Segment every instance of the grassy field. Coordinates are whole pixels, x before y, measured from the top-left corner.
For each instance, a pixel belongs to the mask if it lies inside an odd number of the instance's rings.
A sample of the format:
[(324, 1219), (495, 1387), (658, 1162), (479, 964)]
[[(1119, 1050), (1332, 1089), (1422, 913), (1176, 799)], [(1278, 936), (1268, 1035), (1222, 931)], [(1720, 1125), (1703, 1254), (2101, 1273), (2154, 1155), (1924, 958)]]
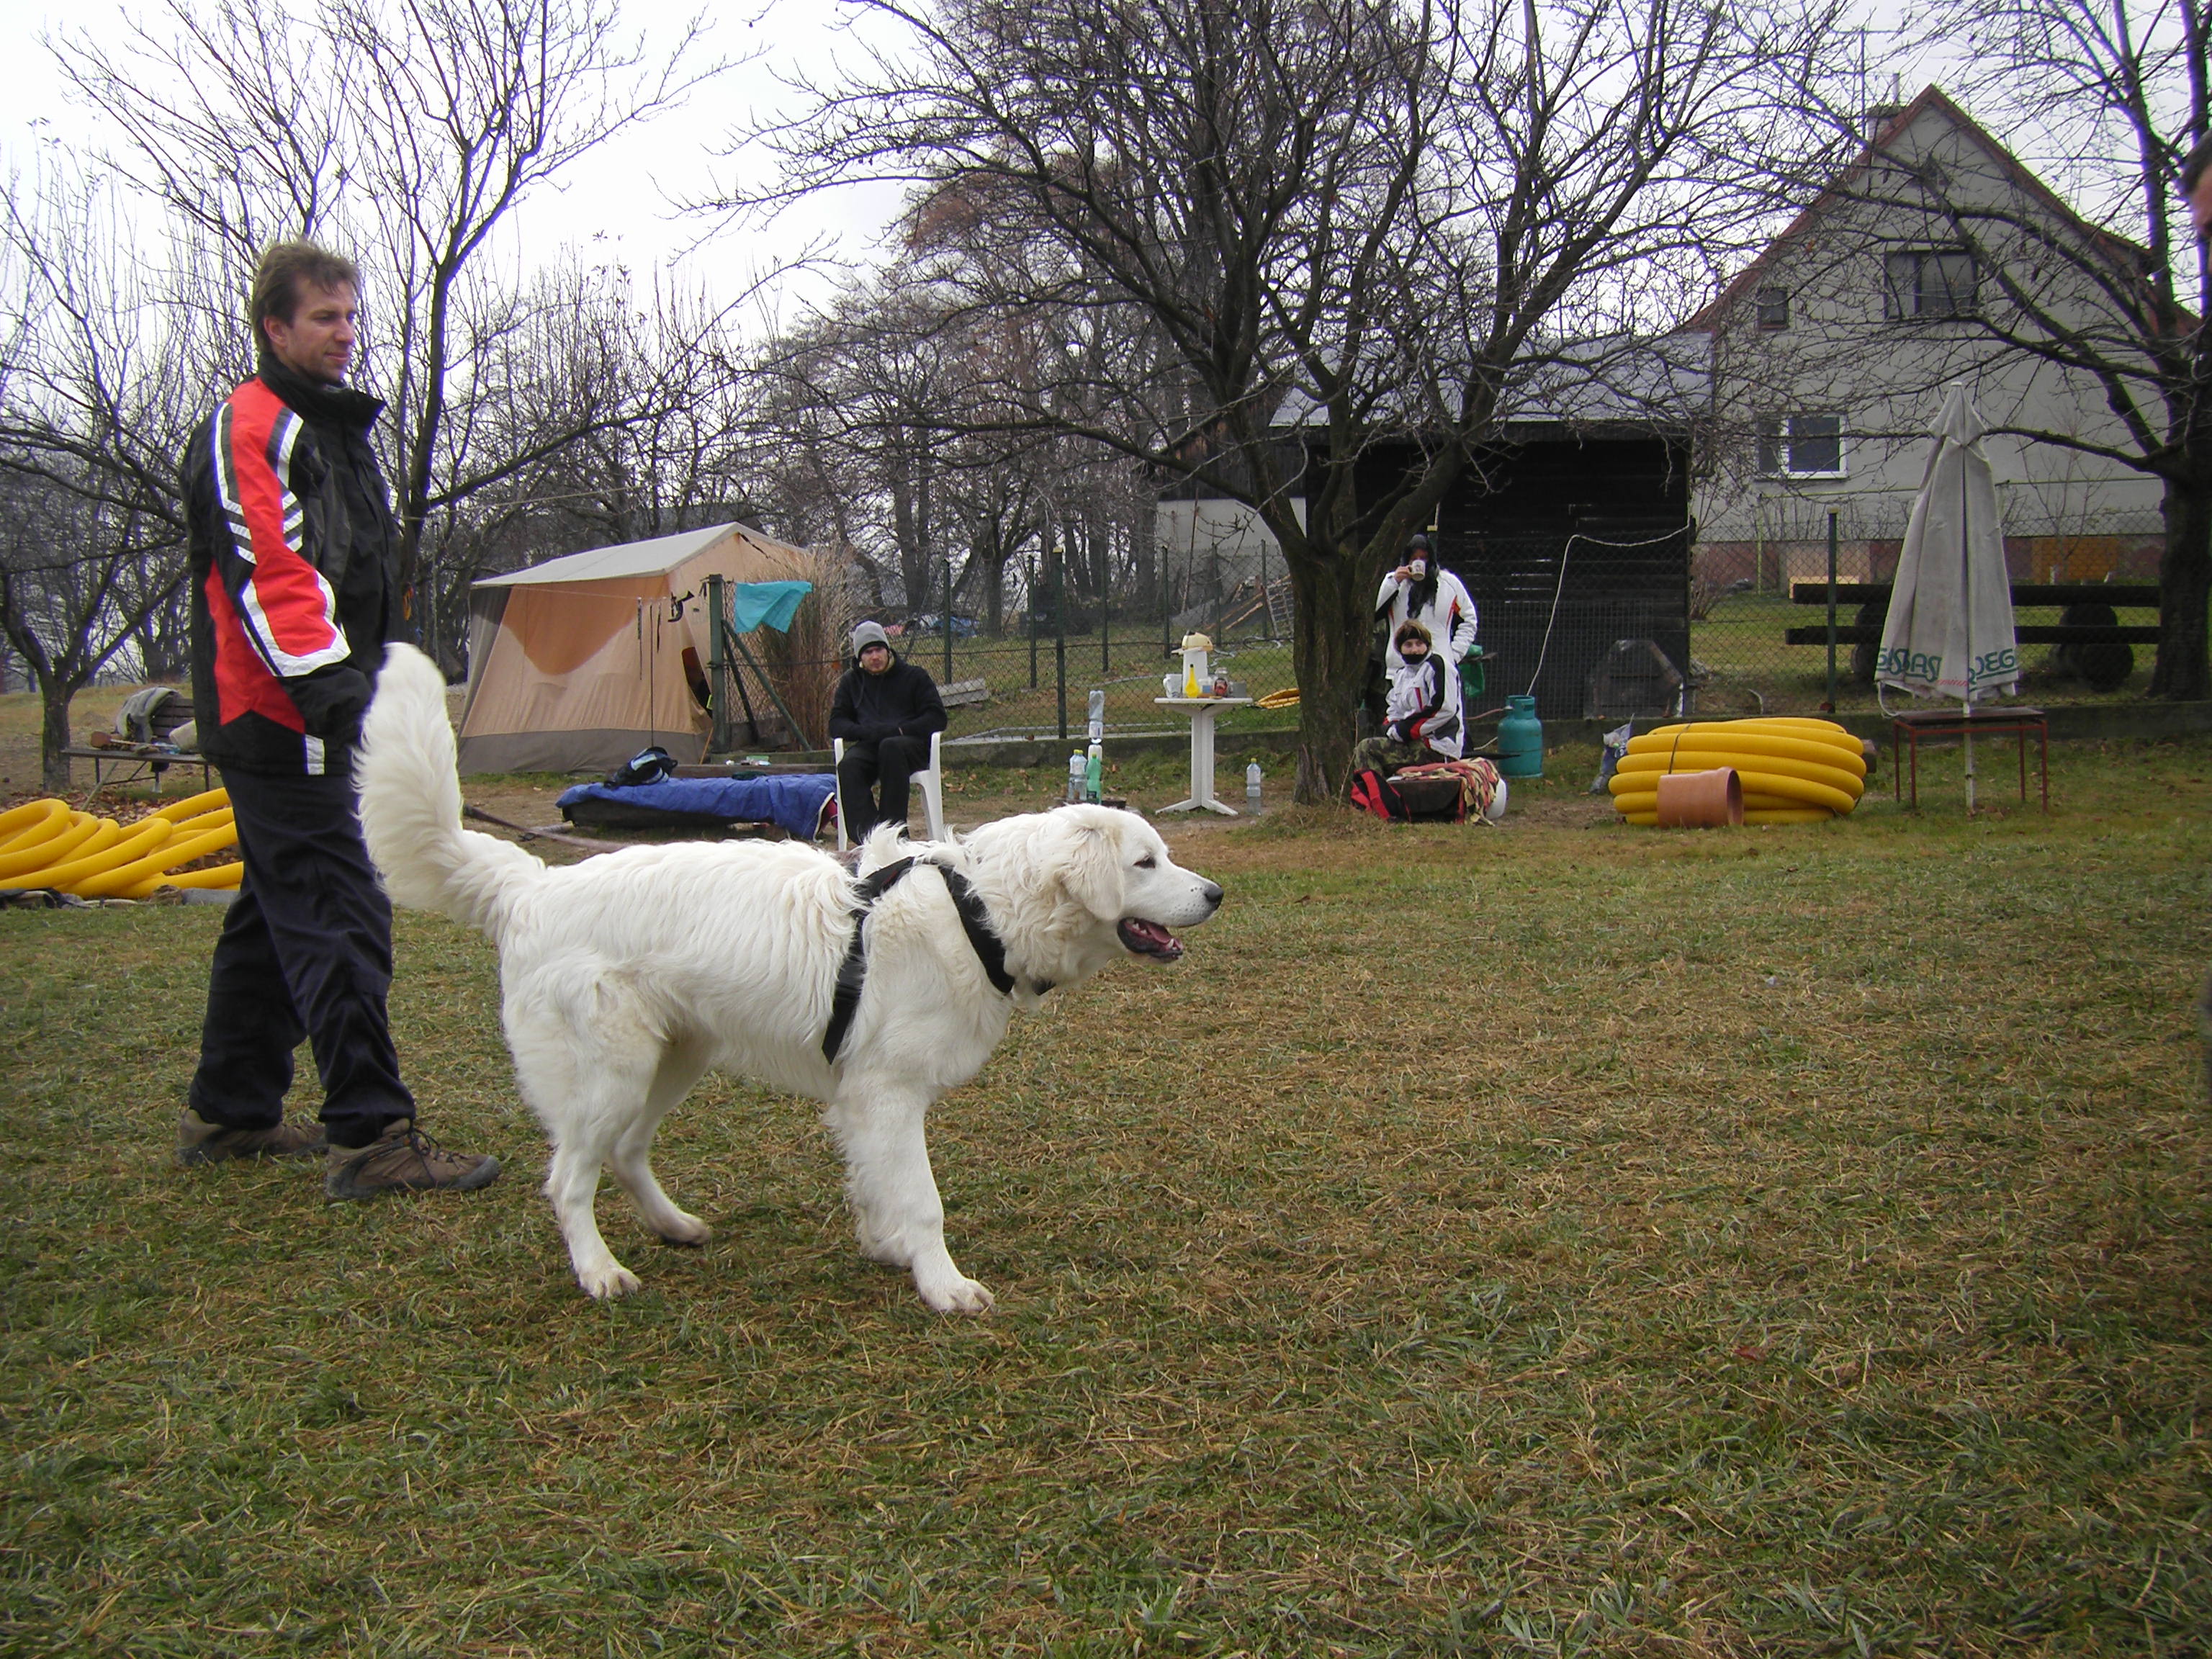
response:
[[(1692, 836), (1622, 830), (1583, 791), (1595, 756), (1558, 755), (1500, 830), (1395, 829), (1309, 810), (1173, 831), (1179, 857), (1224, 883), (1230, 902), (1176, 969), (1129, 963), (1023, 1023), (976, 1083), (943, 1103), (933, 1139), (957, 1257), (1000, 1297), (993, 1316), (944, 1320), (851, 1248), (833, 1155), (807, 1104), (712, 1079), (663, 1131), (663, 1176), (718, 1232), (702, 1251), (657, 1249), (611, 1194), (602, 1214), (646, 1292), (609, 1307), (578, 1297), (542, 1199), (543, 1144), (514, 1103), (486, 946), (439, 919), (402, 918), (396, 1020), (428, 1127), (510, 1163), (486, 1194), (329, 1208), (305, 1169), (179, 1170), (170, 1157), (216, 911), (0, 912), (0, 1039), (15, 1057), (0, 1139), (0, 1653), (33, 1655), (1478, 1655), (2203, 1654), (2211, 1625), (2212, 1140), (2192, 1002), (2212, 953), (2212, 744), (2193, 742), (2056, 750), (2051, 811), (1960, 812), (1953, 754), (1912, 817), (1879, 797), (1832, 825)], [(955, 821), (1036, 798), (1036, 778), (969, 777)]]

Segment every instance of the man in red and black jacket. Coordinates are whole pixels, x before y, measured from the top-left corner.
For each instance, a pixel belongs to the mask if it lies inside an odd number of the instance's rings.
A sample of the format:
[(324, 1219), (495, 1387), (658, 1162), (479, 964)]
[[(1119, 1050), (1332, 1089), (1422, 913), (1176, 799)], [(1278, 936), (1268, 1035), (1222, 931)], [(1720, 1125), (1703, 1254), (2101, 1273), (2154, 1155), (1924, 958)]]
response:
[[(356, 343), (358, 272), (344, 258), (304, 242), (276, 245), (262, 257), (249, 305), (258, 368), (197, 428), (180, 467), (190, 528), (194, 694), (200, 750), (217, 765), (229, 796), (246, 872), (215, 949), (200, 1057), (179, 1133), (183, 1162), (325, 1154), (325, 1192), (340, 1200), (391, 1191), (483, 1187), (499, 1173), (496, 1159), (446, 1152), (419, 1133), (390, 1032), (386, 1005), (392, 971), (392, 914), (361, 836), (351, 775), (353, 750), (386, 645), (408, 631), (389, 495), (368, 438), (382, 403), (345, 385)], [(295, 1048), (308, 1040), (325, 1090), (320, 1130), (283, 1121)]]

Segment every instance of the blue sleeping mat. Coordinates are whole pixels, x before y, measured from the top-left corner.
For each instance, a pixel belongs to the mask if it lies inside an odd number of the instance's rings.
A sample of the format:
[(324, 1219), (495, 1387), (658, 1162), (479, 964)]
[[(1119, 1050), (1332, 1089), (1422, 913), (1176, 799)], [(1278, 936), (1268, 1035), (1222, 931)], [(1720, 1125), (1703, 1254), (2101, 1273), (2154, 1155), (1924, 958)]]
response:
[(605, 827), (675, 827), (748, 822), (775, 823), (796, 838), (812, 840), (835, 819), (826, 809), (835, 793), (836, 781), (831, 774), (779, 775), (751, 778), (681, 778), (619, 787), (597, 783), (575, 786), (559, 796), (556, 803), (570, 823)]

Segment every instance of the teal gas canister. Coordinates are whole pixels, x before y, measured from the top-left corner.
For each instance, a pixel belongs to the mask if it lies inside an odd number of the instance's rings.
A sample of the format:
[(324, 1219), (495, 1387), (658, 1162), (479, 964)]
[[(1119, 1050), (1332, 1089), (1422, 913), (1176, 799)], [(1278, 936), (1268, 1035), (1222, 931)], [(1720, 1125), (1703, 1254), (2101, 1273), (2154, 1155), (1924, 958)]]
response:
[(1543, 735), (1541, 724), (1535, 714), (1535, 698), (1532, 696), (1508, 696), (1505, 699), (1507, 712), (1498, 725), (1498, 770), (1506, 778), (1529, 778), (1542, 776)]

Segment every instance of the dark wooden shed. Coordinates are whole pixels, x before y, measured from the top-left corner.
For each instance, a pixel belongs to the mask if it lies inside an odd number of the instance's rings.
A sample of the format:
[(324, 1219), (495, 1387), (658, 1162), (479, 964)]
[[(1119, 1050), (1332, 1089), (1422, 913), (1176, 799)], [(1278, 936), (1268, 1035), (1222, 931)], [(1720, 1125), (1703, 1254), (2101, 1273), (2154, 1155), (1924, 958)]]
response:
[[(1476, 602), (1487, 687), (1477, 714), (1502, 707), (1505, 695), (1534, 692), (1540, 719), (1670, 713), (1671, 694), (1652, 682), (1650, 642), (1679, 677), (1689, 676), (1689, 440), (1632, 422), (1580, 426), (1534, 422), (1509, 429), (1509, 441), (1483, 453), (1440, 505), (1433, 536), (1442, 565), (1458, 574)], [(1418, 460), (1409, 447), (1377, 446), (1360, 479), (1361, 498), (1373, 501)]]

